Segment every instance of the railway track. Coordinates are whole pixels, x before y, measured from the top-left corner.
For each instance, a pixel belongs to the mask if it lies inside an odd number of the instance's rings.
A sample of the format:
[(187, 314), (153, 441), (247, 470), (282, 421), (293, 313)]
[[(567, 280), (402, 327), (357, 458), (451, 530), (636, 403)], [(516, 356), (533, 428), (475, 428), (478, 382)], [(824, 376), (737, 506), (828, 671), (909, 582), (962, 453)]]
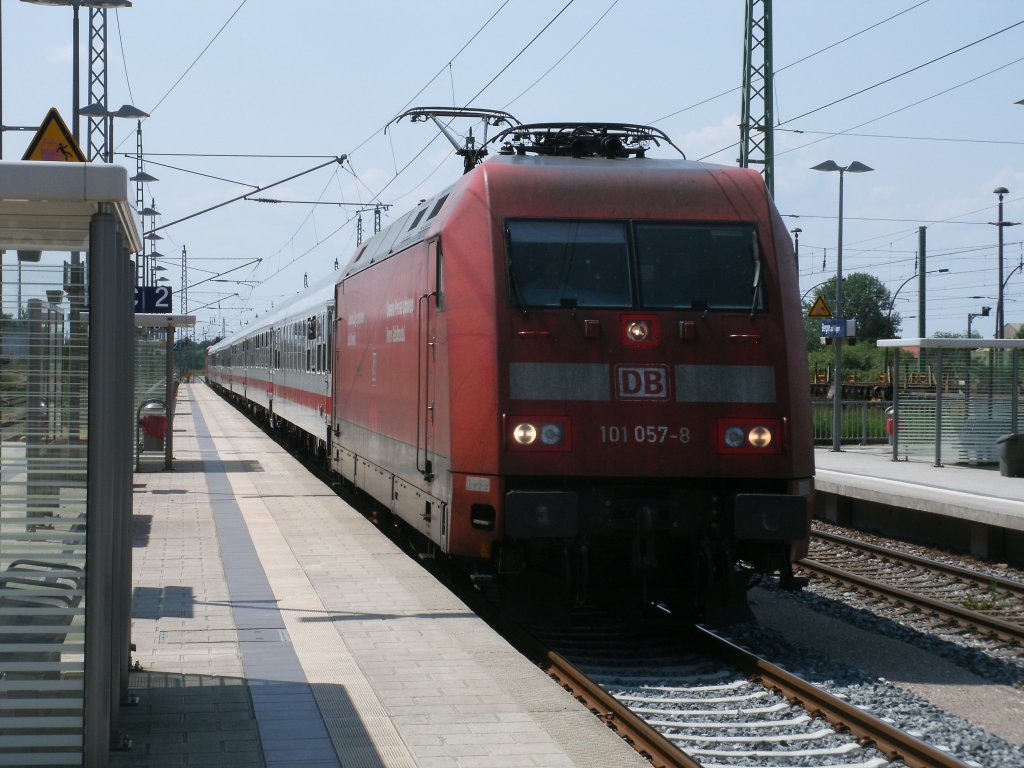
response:
[(743, 649), (703, 627), (694, 628), (689, 638), (656, 630), (639, 641), (634, 631), (623, 634), (620, 627), (559, 636), (537, 637), (506, 621), (498, 609), (470, 584), (449, 581), (449, 585), (475, 611), (657, 768), (701, 768), (705, 766), (756, 765), (760, 768), (799, 765), (803, 768), (882, 768), (897, 760), (910, 768), (968, 768), (966, 764)]
[(532, 627), (529, 631), (506, 623), (498, 611), (480, 596), (467, 595), (470, 607), (496, 626), (505, 637), (658, 768), (738, 765), (881, 768), (896, 760), (911, 768), (964, 768), (965, 764), (943, 750), (937, 749), (738, 646), (706, 628), (698, 627), (680, 632), (679, 627), (585, 619), (573, 628)]
[(952, 626), (983, 638), (1000, 657), (1024, 657), (1024, 584), (991, 574), (981, 573), (937, 560), (901, 552), (836, 534), (814, 531), (809, 556), (798, 563), (800, 569), (813, 578), (824, 579), (859, 592), (870, 600), (881, 600), (898, 607), (908, 620), (921, 621), (938, 628)]

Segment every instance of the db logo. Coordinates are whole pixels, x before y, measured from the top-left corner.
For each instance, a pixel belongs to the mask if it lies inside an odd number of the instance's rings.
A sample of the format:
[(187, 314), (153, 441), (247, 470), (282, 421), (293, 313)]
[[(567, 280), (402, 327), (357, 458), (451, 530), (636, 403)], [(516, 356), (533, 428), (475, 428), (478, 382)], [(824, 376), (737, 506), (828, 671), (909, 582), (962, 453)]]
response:
[(670, 394), (668, 366), (653, 366), (641, 367), (617, 366), (615, 370), (616, 380), (616, 393), (619, 400), (669, 400)]

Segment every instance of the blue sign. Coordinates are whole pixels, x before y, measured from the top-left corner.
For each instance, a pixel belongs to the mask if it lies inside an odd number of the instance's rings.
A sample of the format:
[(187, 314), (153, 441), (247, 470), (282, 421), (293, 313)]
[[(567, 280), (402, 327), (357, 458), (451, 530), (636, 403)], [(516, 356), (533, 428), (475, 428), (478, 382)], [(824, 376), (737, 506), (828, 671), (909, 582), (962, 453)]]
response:
[(845, 338), (847, 334), (847, 319), (833, 319), (821, 320), (821, 324), (820, 337), (827, 338)]
[(143, 313), (168, 314), (172, 312), (172, 291), (170, 286), (149, 286), (135, 287), (135, 313)]

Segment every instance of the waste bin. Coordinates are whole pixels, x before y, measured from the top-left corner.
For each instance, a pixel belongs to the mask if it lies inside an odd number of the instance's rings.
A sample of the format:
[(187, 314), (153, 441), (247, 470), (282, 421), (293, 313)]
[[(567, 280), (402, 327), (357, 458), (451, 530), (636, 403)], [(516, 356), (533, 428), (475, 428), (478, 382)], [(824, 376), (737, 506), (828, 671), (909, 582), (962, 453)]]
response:
[(997, 438), (1000, 472), (1001, 476), (1018, 477), (1024, 476), (1024, 434), (1007, 434)]
[(891, 446), (893, 444), (894, 422), (893, 416), (894, 412), (894, 408), (891, 406), (885, 409), (885, 416), (886, 420), (885, 423), (888, 441)]
[(163, 451), (166, 434), (166, 407), (160, 403), (152, 402), (144, 405), (141, 410), (140, 422), (142, 433), (142, 451)]

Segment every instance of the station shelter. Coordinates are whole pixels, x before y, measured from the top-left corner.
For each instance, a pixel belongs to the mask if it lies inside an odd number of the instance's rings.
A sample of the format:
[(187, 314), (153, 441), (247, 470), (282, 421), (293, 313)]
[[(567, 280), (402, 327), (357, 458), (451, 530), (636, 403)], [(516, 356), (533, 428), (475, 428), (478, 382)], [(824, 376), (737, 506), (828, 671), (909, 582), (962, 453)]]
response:
[(892, 460), (931, 460), (935, 466), (950, 464), (992, 464), (1006, 459), (999, 452), (1007, 450), (1008, 441), (1013, 441), (1013, 451), (1018, 449), (1020, 399), (1024, 390), (1024, 371), (1021, 364), (1024, 353), (1024, 339), (978, 339), (927, 338), (878, 340), (877, 346), (895, 349), (893, 379)]
[(128, 171), (113, 165), (52, 162), (0, 162), (0, 551), (0, 766), (62, 765), (101, 766), (107, 764), (111, 745), (117, 740), (119, 706), (128, 701), (128, 669), (130, 660), (134, 322), (133, 301), (135, 271), (130, 255), (142, 249), (137, 217), (128, 197)]
[(174, 355), (175, 333), (178, 328), (191, 328), (195, 326), (195, 316), (167, 314), (137, 313), (135, 317), (136, 332), (134, 398), (137, 431), (135, 441), (135, 471), (143, 471), (143, 454), (156, 453), (161, 457), (163, 470), (173, 470), (173, 424), (177, 401), (179, 374), (174, 368)]

